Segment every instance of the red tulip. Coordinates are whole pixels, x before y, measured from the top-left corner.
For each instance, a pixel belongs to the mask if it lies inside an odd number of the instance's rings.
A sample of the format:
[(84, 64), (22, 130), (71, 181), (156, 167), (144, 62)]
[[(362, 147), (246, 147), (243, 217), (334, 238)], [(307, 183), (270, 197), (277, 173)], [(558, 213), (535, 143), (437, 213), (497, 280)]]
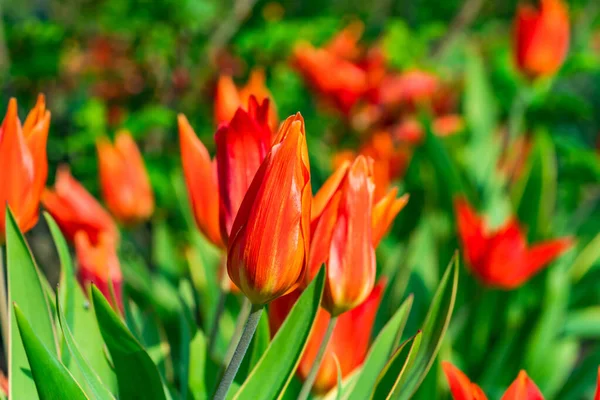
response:
[(351, 309), (363, 302), (373, 288), (375, 277), (375, 255), (372, 228), (373, 219), (372, 214), (374, 185), (372, 175), (372, 168), (366, 157), (360, 155), (352, 164), (346, 163), (335, 172), (316, 195), (312, 212), (312, 238), (309, 260), (309, 271), (306, 282), (312, 279), (322, 264), (327, 262), (327, 277), (324, 290), (323, 307), (335, 316)]
[(221, 126), (215, 135), (219, 195), (220, 199), (220, 225), (222, 238), (227, 241), (233, 222), (244, 197), (255, 174), (270, 148), (271, 140), (271, 133), (268, 123), (269, 100), (264, 100), (260, 106), (252, 95), (249, 102), (249, 112), (239, 108), (230, 122)]
[(216, 169), (206, 148), (198, 138), (184, 115), (180, 114), (178, 120), (181, 156), (188, 195), (197, 226), (204, 235), (216, 246), (224, 248), (219, 225), (219, 207), (218, 186), (216, 176)]
[(100, 139), (97, 143), (99, 162), (99, 171), (102, 194), (107, 206), (114, 216), (124, 224), (133, 224), (145, 220), (150, 217), (154, 209), (154, 199), (147, 172), (142, 157), (136, 144), (128, 131), (122, 131), (117, 134), (114, 146), (106, 139)]
[(75, 235), (75, 247), (78, 264), (78, 277), (81, 284), (84, 288), (92, 282), (98, 288), (111, 303), (113, 303), (113, 296), (110, 289), (111, 284), (114, 291), (114, 296), (117, 303), (112, 305), (122, 310), (122, 275), (119, 261), (116, 250), (116, 244), (113, 237), (104, 233), (100, 233), (96, 245), (92, 244), (86, 232), (84, 231), (78, 231)]
[(475, 275), (488, 285), (506, 289), (513, 289), (522, 285), (538, 272), (571, 247), (573, 243), (570, 238), (564, 238), (542, 242), (529, 247), (525, 237), (516, 219), (510, 219), (505, 225), (494, 231), (490, 231), (482, 218), (478, 216), (465, 199), (460, 198), (455, 201), (455, 208), (457, 217), (458, 233), (462, 243), (466, 259)]
[(81, 231), (85, 232), (93, 244), (98, 243), (100, 234), (104, 233), (117, 241), (119, 236), (117, 227), (109, 214), (98, 202), (71, 174), (68, 167), (62, 166), (57, 171), (54, 191), (46, 188), (41, 199), (44, 206), (56, 221), (67, 238), (73, 242), (76, 232)]
[(516, 15), (514, 31), (514, 48), (516, 63), (519, 69), (530, 78), (551, 75), (557, 72), (567, 55), (570, 37), (570, 25), (568, 11), (566, 6), (561, 0), (540, 0), (540, 5), (538, 9), (525, 5), (520, 6)]
[[(471, 382), (467, 376), (449, 362), (443, 361), (442, 366), (450, 386), (450, 389), (454, 400), (487, 400), (486, 396), (479, 386)], [(522, 370), (514, 381), (502, 396), (501, 400), (543, 400), (544, 398), (538, 387), (535, 384), (528, 376), (526, 372)]]
[(261, 103), (265, 100), (270, 99), (268, 110), (268, 120), (271, 130), (276, 130), (278, 123), (277, 111), (275, 104), (272, 100), (272, 96), (266, 85), (264, 70), (260, 69), (253, 69), (250, 73), (248, 81), (246, 85), (238, 90), (232, 78), (226, 75), (220, 76), (217, 85), (215, 100), (215, 120), (217, 124), (227, 123), (232, 119), (239, 108), (243, 108), (248, 112), (250, 110), (245, 107), (249, 105), (250, 97), (253, 96)]
[[(318, 393), (324, 393), (336, 386), (337, 378), (337, 370), (334, 358), (336, 356), (340, 365), (342, 378), (347, 376), (363, 363), (368, 351), (371, 334), (377, 310), (379, 306), (385, 286), (385, 282), (379, 282), (373, 289), (365, 301), (350, 311), (339, 316), (326, 350), (323, 360), (318, 371), (313, 390)], [(302, 380), (306, 379), (315, 359), (329, 322), (330, 316), (324, 309), (320, 308), (317, 315), (315, 324), (297, 370), (298, 375)], [(269, 307), (269, 322), (274, 335), (285, 319), (299, 295), (299, 291), (295, 291), (272, 302)]]
[(304, 276), (310, 240), (310, 215), (311, 199), (310, 172), (303, 118), (298, 114), (287, 119), (282, 125), (272, 147), (255, 175), (243, 200), (233, 223), (229, 240), (228, 257), (228, 272), (231, 279), (250, 300), (254, 304), (264, 304), (293, 290)]
[(32, 228), (37, 222), (40, 199), (46, 182), (48, 170), (46, 150), (46, 146), (50, 121), (50, 113), (45, 107), (45, 96), (40, 95), (34, 108), (29, 114), (22, 127), (17, 114), (17, 103), (14, 98), (9, 101), (7, 112), (0, 128), (0, 158), (2, 166), (2, 177), (0, 181), (0, 244), (4, 242), (5, 228), (5, 208), (8, 203), (21, 231), (25, 232)]

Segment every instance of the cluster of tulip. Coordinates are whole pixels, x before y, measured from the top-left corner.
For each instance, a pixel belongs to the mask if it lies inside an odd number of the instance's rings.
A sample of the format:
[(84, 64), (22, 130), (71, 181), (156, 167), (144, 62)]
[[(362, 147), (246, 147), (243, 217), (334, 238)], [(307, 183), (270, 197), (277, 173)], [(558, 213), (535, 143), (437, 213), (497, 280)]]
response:
[[(386, 277), (377, 278), (375, 250), (409, 199), (390, 183), (400, 176), (412, 147), (422, 141), (424, 133), (416, 114), (423, 105), (434, 113), (433, 131), (441, 137), (461, 130), (463, 122), (455, 113), (456, 103), (451, 92), (432, 74), (417, 70), (400, 73), (390, 71), (380, 50), (359, 47), (360, 27), (350, 25), (322, 49), (302, 43), (295, 51), (294, 64), (312, 86), (357, 129), (369, 137), (358, 152), (346, 152), (335, 158), (336, 169), (313, 196), (304, 120), (299, 112), (280, 123), (262, 71), (254, 71), (247, 85), (239, 90), (229, 76), (220, 77), (215, 100), (216, 156), (212, 158), (184, 115), (178, 117), (181, 158), (189, 200), (198, 230), (221, 251), (227, 267), (222, 273), (222, 291), (241, 292), (252, 305), (245, 331), (233, 344), (238, 347), (217, 391), (216, 398), (225, 398), (264, 307), (268, 304), (271, 335), (275, 335), (299, 297), (325, 264), (325, 280), (322, 303), (296, 373), (306, 383), (300, 396), (306, 398), (309, 390), (322, 394), (336, 386), (339, 373), (344, 379), (365, 361), (376, 314), (386, 285)], [(118, 132), (114, 145), (104, 138), (97, 142), (102, 197), (110, 213), (71, 175), (67, 166), (59, 167), (53, 190), (45, 188), (48, 172), (46, 149), (50, 118), (43, 95), (23, 124), (18, 120), (16, 99), (11, 100), (0, 130), (0, 158), (5, 167), (0, 185), (0, 243), (4, 241), (5, 209), (8, 205), (23, 233), (36, 225), (40, 203), (52, 215), (67, 238), (74, 243), (82, 286), (92, 281), (117, 309), (123, 309), (122, 275), (117, 254), (120, 236), (116, 221), (127, 227), (148, 219), (154, 211), (153, 193), (140, 151), (129, 133)], [(530, 246), (516, 217), (492, 231), (464, 197), (458, 196), (453, 200), (458, 233), (469, 269), (485, 285), (508, 290), (519, 287), (573, 245), (572, 238), (554, 239)], [(521, 8), (515, 25), (516, 59), (519, 69), (530, 79), (552, 74), (560, 67), (567, 51), (569, 23), (566, 9), (559, 0), (542, 0), (541, 9)], [(454, 399), (486, 399), (484, 392), (452, 364), (443, 365)], [(523, 370), (502, 399), (542, 399), (540, 391)]]
[[(79, 264), (79, 277), (82, 283), (93, 282), (110, 299), (110, 286), (114, 284), (117, 306), (121, 308), (121, 290), (122, 276), (117, 253), (119, 234), (116, 222), (102, 206), (71, 174), (67, 166), (60, 166), (57, 172), (54, 190), (45, 188), (48, 172), (46, 148), (51, 112), (47, 110), (44, 96), (40, 95), (35, 106), (21, 126), (17, 113), (17, 103), (15, 99), (10, 100), (0, 133), (0, 154), (7, 167), (0, 193), (2, 238), (4, 234), (6, 204), (10, 206), (20, 228), (25, 233), (38, 222), (40, 202), (55, 219), (68, 239), (74, 243)], [(118, 133), (113, 146), (106, 138), (98, 141), (99, 170), (103, 199), (114, 217), (124, 225), (135, 224), (150, 217), (154, 208), (153, 194), (140, 152), (130, 134), (125, 131)]]

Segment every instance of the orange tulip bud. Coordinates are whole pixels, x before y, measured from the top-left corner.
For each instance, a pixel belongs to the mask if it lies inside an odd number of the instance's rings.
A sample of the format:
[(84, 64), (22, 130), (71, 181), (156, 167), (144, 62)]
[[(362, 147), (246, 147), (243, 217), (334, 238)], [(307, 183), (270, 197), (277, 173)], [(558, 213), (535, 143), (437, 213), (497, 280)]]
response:
[(9, 101), (7, 112), (0, 128), (0, 158), (2, 165), (2, 177), (0, 181), (0, 244), (4, 242), (5, 228), (5, 208), (8, 203), (20, 229), (25, 232), (32, 228), (37, 222), (40, 199), (46, 182), (48, 167), (47, 163), (46, 146), (50, 121), (50, 113), (45, 107), (45, 96), (40, 95), (34, 108), (29, 114), (22, 127), (17, 114), (17, 102), (14, 98)]
[(129, 132), (123, 131), (117, 133), (114, 146), (106, 139), (100, 139), (97, 143), (99, 162), (99, 171), (102, 194), (106, 204), (114, 216), (124, 224), (133, 224), (144, 220), (150, 217), (154, 208), (154, 199), (147, 172), (141, 155), (137, 146)]
[(553, 75), (561, 66), (568, 52), (570, 36), (570, 27), (568, 11), (565, 4), (559, 0), (540, 0), (540, 8), (536, 9), (530, 6), (520, 6), (516, 15), (514, 31), (514, 50), (516, 62), (519, 69), (530, 78), (541, 76)]
[(344, 163), (325, 183), (315, 198), (311, 226), (312, 240), (309, 256), (308, 273), (304, 282), (305, 284), (313, 278), (322, 264), (327, 262), (327, 277), (324, 290), (323, 307), (335, 316), (351, 309), (364, 300), (373, 287), (375, 279), (375, 254), (373, 242), (372, 224), (373, 192), (374, 188), (372, 167), (369, 160), (363, 156), (358, 156), (352, 164)]
[(54, 191), (45, 188), (42, 198), (42, 202), (44, 206), (56, 221), (67, 238), (73, 242), (76, 232), (81, 231), (85, 232), (93, 244), (98, 243), (100, 234), (104, 233), (117, 241), (119, 236), (118, 230), (110, 215), (98, 202), (79, 182), (75, 180), (66, 166), (61, 166), (57, 171)]
[[(335, 387), (337, 380), (337, 368), (333, 357), (337, 357), (340, 367), (342, 378), (346, 377), (363, 363), (369, 348), (371, 334), (376, 315), (386, 283), (382, 281), (375, 286), (365, 301), (355, 308), (339, 317), (325, 351), (325, 355), (321, 364), (312, 390), (317, 393), (324, 393)], [(313, 364), (329, 322), (330, 314), (320, 307), (317, 314), (316, 321), (299, 364), (297, 374), (302, 380), (306, 379)], [(300, 291), (295, 291), (272, 302), (269, 307), (269, 323), (274, 336), (299, 296)]]
[(264, 304), (293, 290), (303, 278), (308, 254), (311, 198), (310, 172), (304, 125), (302, 115), (298, 114), (287, 119), (282, 125), (271, 149), (255, 175), (243, 200), (232, 226), (228, 251), (228, 272), (231, 279), (250, 300), (254, 304)]
[(505, 289), (513, 289), (522, 285), (552, 261), (573, 246), (573, 241), (569, 238), (555, 239), (529, 246), (519, 225), (515, 219), (510, 219), (505, 225), (494, 231), (490, 231), (485, 222), (471, 207), (465, 199), (459, 198), (454, 201), (457, 218), (458, 233), (463, 246), (465, 257), (474, 274), (486, 284)]
[(104, 233), (100, 233), (98, 239), (97, 244), (93, 245), (85, 231), (78, 231), (75, 235), (75, 248), (78, 265), (78, 277), (81, 284), (84, 288), (92, 282), (112, 304), (113, 302), (113, 295), (111, 294), (110, 285), (112, 285), (117, 303), (112, 305), (122, 310), (122, 275), (119, 261), (116, 250), (116, 244), (113, 237)]
[(188, 195), (197, 226), (206, 237), (214, 244), (219, 247), (224, 247), (219, 226), (219, 204), (216, 172), (207, 149), (198, 138), (184, 115), (180, 114), (178, 120), (181, 156)]
[(249, 112), (239, 108), (230, 123), (222, 125), (215, 135), (215, 139), (217, 150), (217, 168), (220, 203), (220, 224), (222, 238), (227, 241), (233, 222), (244, 197), (256, 172), (261, 164), (270, 148), (271, 140), (271, 132), (267, 121), (268, 117), (269, 103), (268, 98), (259, 106), (256, 100), (252, 95), (249, 104)]

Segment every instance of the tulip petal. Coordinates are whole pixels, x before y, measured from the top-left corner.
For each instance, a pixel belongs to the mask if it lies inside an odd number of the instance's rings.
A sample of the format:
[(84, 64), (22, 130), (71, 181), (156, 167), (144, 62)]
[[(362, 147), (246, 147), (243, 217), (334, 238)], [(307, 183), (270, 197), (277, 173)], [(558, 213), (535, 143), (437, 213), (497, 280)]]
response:
[(442, 367), (448, 381), (452, 395), (454, 400), (487, 400), (487, 397), (478, 385), (472, 383), (466, 375), (452, 364), (446, 361), (442, 361)]
[(485, 232), (486, 228), (484, 220), (477, 215), (475, 211), (464, 198), (458, 198), (454, 200), (454, 205), (457, 221), (457, 230), (463, 246), (465, 257), (471, 267), (474, 268), (481, 263), (482, 258), (487, 250), (486, 236)]
[(398, 189), (394, 188), (378, 202), (377, 202), (373, 208), (372, 228), (373, 230), (373, 246), (376, 248), (385, 234), (387, 233), (391, 226), (395, 217), (404, 207), (408, 203), (409, 197), (407, 193), (396, 200)]
[(314, 197), (311, 214), (311, 221), (314, 221), (320, 217), (328, 203), (330, 202), (335, 193), (339, 188), (343, 180), (346, 176), (347, 172), (352, 162), (348, 160), (344, 160), (329, 178), (324, 183)]
[(526, 372), (522, 370), (519, 374), (515, 381), (511, 384), (502, 397), (501, 400), (544, 400), (544, 398), (538, 387), (536, 385), (528, 376)]
[(231, 77), (224, 75), (219, 77), (217, 84), (215, 99), (215, 120), (217, 124), (229, 122), (237, 110), (242, 104), (238, 91)]
[[(269, 147), (271, 133), (268, 125), (261, 125), (251, 114), (239, 108), (229, 124), (225, 124), (220, 127), (215, 135), (219, 193), (220, 197), (220, 219), (221, 235), (225, 241), (228, 236), (232, 225), (244, 196), (255, 174), (265, 157)], [(252, 109), (253, 113), (261, 112), (262, 108), (256, 108), (253, 104)], [(264, 104), (268, 106), (268, 99)]]
[(526, 255), (525, 267), (522, 274), (517, 279), (524, 282), (544, 268), (550, 263), (572, 247), (574, 243), (571, 238), (562, 238), (560, 239), (550, 240), (533, 245), (528, 251)]
[(180, 148), (184, 174), (190, 202), (198, 228), (214, 245), (224, 248), (219, 226), (219, 211), (218, 186), (208, 151), (196, 135), (185, 116), (181, 114), (178, 117)]

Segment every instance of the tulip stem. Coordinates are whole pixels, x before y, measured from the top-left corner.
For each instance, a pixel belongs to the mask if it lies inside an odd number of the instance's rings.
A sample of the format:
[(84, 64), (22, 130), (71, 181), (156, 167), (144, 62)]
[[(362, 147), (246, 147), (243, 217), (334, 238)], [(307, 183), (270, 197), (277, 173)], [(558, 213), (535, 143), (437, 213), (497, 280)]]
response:
[(234, 352), (242, 334), (244, 328), (244, 324), (247, 319), (251, 309), (252, 305), (248, 299), (244, 296), (244, 301), (238, 317), (233, 335), (232, 335), (230, 343), (225, 354), (224, 360), (223, 364), (224, 368), (229, 364), (233, 356)]
[(8, 348), (9, 342), (9, 324), (8, 301), (8, 294), (5, 275), (6, 271), (4, 259), (4, 249), (2, 245), (0, 245), (0, 320), (2, 332), (2, 336), (3, 354), (6, 356), (9, 350)]
[(215, 400), (224, 400), (231, 385), (237, 373), (243, 359), (250, 344), (252, 338), (257, 328), (264, 306), (262, 305), (252, 305), (251, 311), (245, 324), (245, 326), (230, 363), (227, 367), (213, 398)]
[(324, 357), (327, 346), (328, 345), (334, 329), (337, 322), (337, 316), (332, 316), (329, 321), (326, 332), (321, 343), (317, 354), (312, 366), (299, 394), (298, 400), (306, 400), (308, 397), (313, 385), (317, 375), (319, 369)]

